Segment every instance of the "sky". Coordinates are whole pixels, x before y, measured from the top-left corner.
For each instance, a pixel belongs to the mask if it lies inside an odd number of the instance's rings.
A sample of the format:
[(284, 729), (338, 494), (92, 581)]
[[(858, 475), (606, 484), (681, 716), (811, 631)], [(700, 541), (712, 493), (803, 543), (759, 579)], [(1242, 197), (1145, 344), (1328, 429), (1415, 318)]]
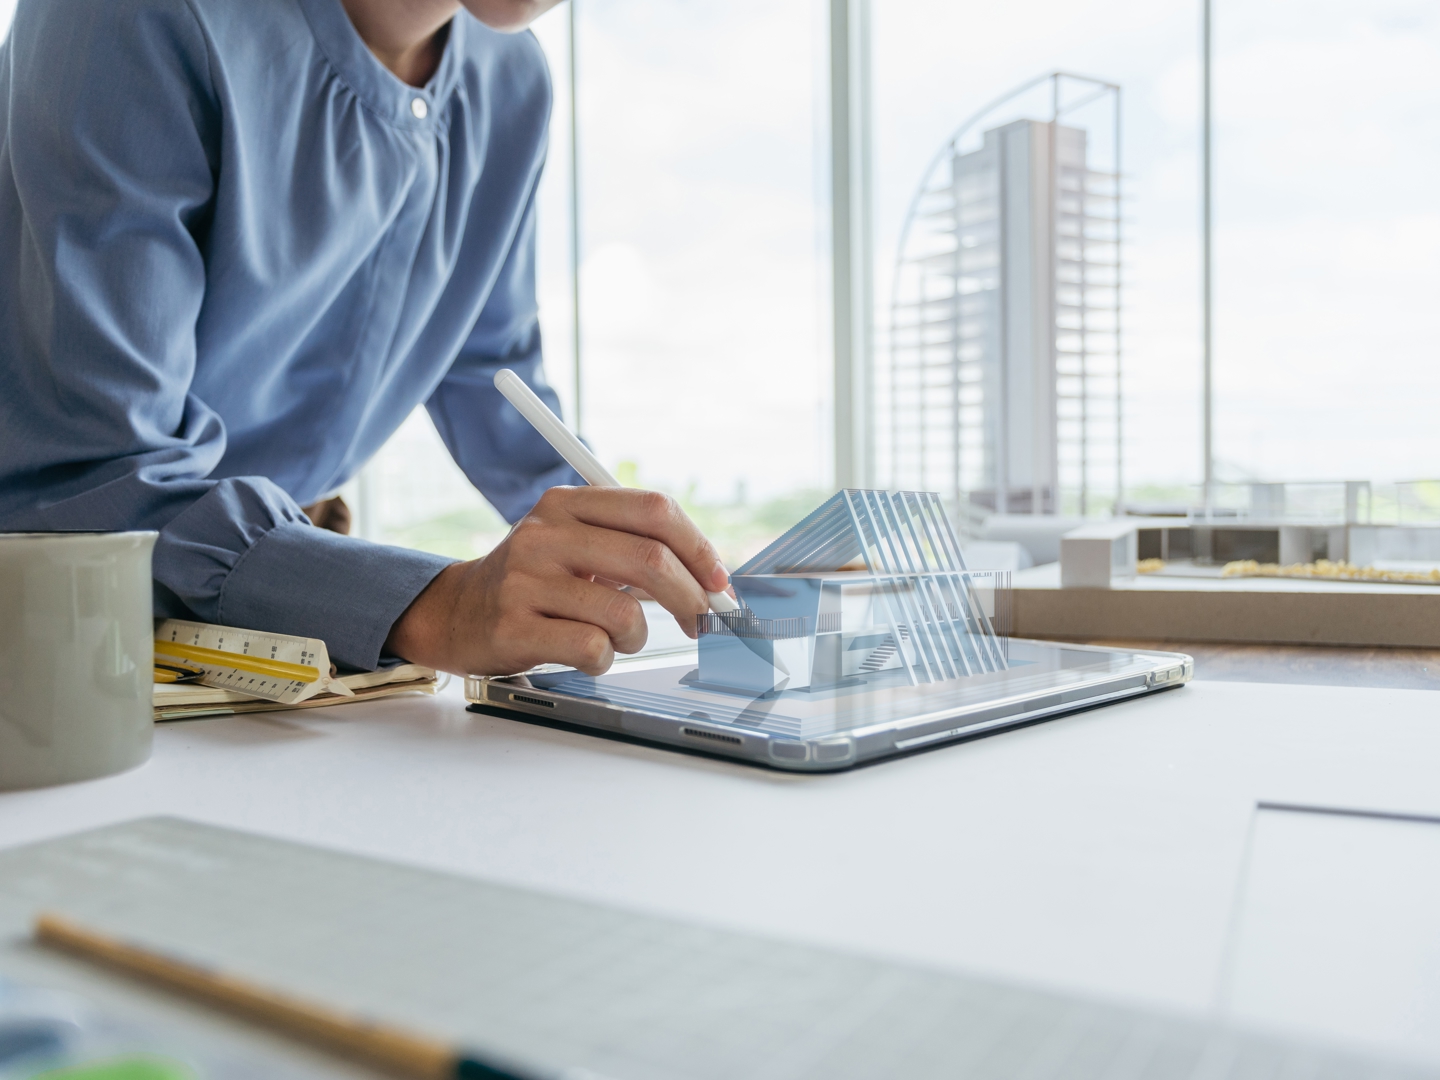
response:
[[(715, 498), (756, 497), (830, 483), (825, 4), (820, 0), (581, 0), (579, 47), (584, 432), (606, 463), (636, 462), (641, 481)], [(1216, 0), (1216, 452), (1222, 477), (1399, 479), (1440, 475), (1433, 411), (1440, 394), (1435, 317), (1440, 280), (1440, 5), (1425, 0)], [(969, 113), (1024, 81), (1063, 68), (1122, 84), (1124, 105), (1126, 474), (1132, 484), (1194, 482), (1200, 478), (1199, 4), (1126, 0), (1018, 0), (1010, 5), (927, 0), (872, 0), (875, 258), (881, 308), (905, 207), (935, 152)], [(568, 227), (567, 9), (561, 6), (535, 24), (557, 84), (550, 161), (540, 195), (539, 287), (549, 372), (572, 416)], [(423, 477), (395, 495), (395, 514), (410, 518), (472, 497), (421, 417), (386, 452), (383, 475)], [(0, 0), (0, 26), (14, 5)]]

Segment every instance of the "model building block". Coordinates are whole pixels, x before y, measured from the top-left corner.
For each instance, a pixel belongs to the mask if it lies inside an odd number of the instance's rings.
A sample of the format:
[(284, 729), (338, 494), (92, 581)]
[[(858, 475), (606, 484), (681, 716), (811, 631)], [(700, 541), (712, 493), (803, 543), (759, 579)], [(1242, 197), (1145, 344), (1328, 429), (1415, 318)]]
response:
[(927, 493), (847, 489), (837, 494), (731, 575), (732, 584), (742, 605), (741, 612), (699, 616), (699, 680), (703, 685), (756, 694), (800, 690), (817, 691), (874, 680), (891, 680), (912, 686), (1007, 669), (1006, 643), (992, 622), (996, 589), (1008, 584), (1008, 574), (969, 572), (938, 496)]

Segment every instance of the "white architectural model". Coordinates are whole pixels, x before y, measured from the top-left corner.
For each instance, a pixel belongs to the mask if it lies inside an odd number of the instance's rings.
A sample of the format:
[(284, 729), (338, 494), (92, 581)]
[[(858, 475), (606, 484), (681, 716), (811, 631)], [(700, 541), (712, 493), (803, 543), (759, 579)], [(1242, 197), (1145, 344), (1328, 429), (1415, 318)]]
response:
[[(1031, 84), (973, 119), (950, 140), (930, 170), (906, 220), (894, 285), (888, 365), (877, 378), (879, 472), (895, 487), (939, 490), (958, 512), (1092, 513), (1112, 503), (1120, 487), (1118, 87), (1057, 73)], [(1068, 118), (1090, 116), (1097, 102), (1116, 105), (1107, 138), (1116, 161), (1108, 171), (1091, 167), (1091, 134)], [(986, 129), (978, 147), (969, 142), (972, 132), (1037, 87), (1050, 90), (1049, 120), (1018, 119)]]

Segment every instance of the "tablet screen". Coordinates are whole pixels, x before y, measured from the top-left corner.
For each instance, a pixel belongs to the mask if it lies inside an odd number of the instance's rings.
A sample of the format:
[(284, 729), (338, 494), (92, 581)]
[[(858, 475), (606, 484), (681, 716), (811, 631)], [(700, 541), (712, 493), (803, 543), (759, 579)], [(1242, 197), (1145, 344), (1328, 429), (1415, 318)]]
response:
[(655, 716), (734, 726), (777, 736), (806, 740), (879, 726), (908, 725), (969, 710), (1071, 689), (1080, 703), (1089, 689), (1127, 675), (1142, 675), (1158, 667), (1155, 654), (1012, 639), (1008, 640), (1008, 669), (911, 686), (905, 671), (896, 669), (866, 674), (824, 689), (785, 690), (757, 695), (702, 683), (695, 652), (621, 660), (605, 675), (594, 677), (572, 670), (529, 675), (529, 682), (536, 688)]

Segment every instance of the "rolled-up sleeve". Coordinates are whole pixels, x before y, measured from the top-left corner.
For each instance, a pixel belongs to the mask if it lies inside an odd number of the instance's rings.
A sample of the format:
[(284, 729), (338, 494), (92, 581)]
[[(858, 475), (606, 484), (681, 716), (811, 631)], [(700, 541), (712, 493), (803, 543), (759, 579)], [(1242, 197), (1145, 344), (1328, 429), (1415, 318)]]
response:
[(393, 621), (450, 560), (331, 534), (313, 527), (288, 493), (264, 476), (209, 478), (226, 450), (226, 430), (217, 413), (190, 391), (196, 364), (196, 322), (206, 295), (206, 238), (216, 171), (221, 108), (208, 75), (208, 40), (186, 4), (81, 4), (55, 0), (20, 7), (5, 56), (10, 69), (2, 73), (6, 129), (1, 166), (0, 234), (14, 249), (0, 252), (0, 292), (6, 306), (0, 361), (0, 530), (159, 530), (154, 563), (157, 613), (324, 638), (337, 662), (373, 668)]
[(553, 411), (560, 412), (558, 397), (544, 377), (535, 283), (535, 210), (533, 189), (514, 240), (481, 314), (451, 369), (427, 402), (427, 408), (447, 448), (465, 475), (512, 524), (529, 511), (548, 487), (582, 483), (582, 479), (495, 388), (493, 380), (497, 371), (507, 367), (518, 373)]

